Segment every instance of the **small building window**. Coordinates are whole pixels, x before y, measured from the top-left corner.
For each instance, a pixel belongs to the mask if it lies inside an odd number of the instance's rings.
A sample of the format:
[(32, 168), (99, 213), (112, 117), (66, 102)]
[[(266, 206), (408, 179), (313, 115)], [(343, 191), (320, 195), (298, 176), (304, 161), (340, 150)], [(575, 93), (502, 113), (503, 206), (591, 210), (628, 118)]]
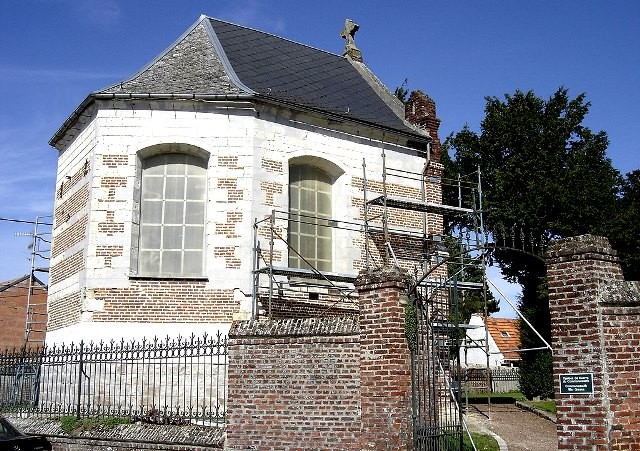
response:
[(308, 269), (314, 268), (321, 271), (331, 271), (332, 265), (332, 230), (329, 225), (332, 214), (332, 179), (326, 172), (317, 167), (309, 165), (290, 165), (289, 170), (289, 213), (288, 240), (291, 247), (289, 251), (289, 267)]
[(505, 331), (502, 331), (500, 332), (502, 337), (506, 338), (510, 338), (510, 336), (509, 332)]
[(140, 197), (140, 219), (139, 228), (137, 274), (143, 276), (176, 277), (195, 277), (204, 275), (204, 252), (206, 192), (206, 161), (193, 155), (170, 153), (148, 157), (142, 160), (142, 171)]

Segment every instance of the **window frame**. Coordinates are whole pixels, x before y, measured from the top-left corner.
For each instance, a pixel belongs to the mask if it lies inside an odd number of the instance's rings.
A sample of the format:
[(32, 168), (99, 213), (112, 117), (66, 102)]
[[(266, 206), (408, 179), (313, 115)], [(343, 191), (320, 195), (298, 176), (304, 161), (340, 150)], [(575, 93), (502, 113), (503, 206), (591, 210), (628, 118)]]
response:
[[(333, 232), (330, 224), (333, 216), (333, 186), (334, 180), (328, 172), (321, 168), (312, 164), (294, 163), (289, 165), (289, 181), (288, 185), (289, 203), (288, 214), (289, 218), (288, 231), (288, 241), (290, 246), (288, 254), (288, 267), (298, 269), (310, 269), (303, 260), (307, 260), (312, 267), (321, 271), (328, 272), (332, 271), (334, 263), (333, 254)], [(303, 203), (304, 199), (307, 203), (313, 203), (313, 208), (305, 209)], [(295, 185), (292, 177), (294, 173), (298, 176)], [(314, 177), (303, 178), (304, 172)], [(295, 249), (298, 253), (294, 252), (291, 248)], [(313, 255), (309, 255), (312, 250)], [(323, 204), (324, 208), (319, 207)]]
[[(136, 182), (134, 188), (134, 202), (132, 228), (132, 238), (130, 278), (153, 279), (187, 279), (206, 280), (207, 220), (208, 190), (208, 165), (209, 153), (197, 147), (184, 144), (154, 145), (137, 153)], [(144, 224), (144, 210), (143, 188), (145, 173), (148, 164), (157, 158), (166, 159), (164, 172), (166, 172), (166, 161), (173, 160), (173, 156), (184, 159), (183, 174), (171, 174), (184, 180), (182, 202), (178, 199), (172, 199), (182, 205), (182, 222), (173, 224), (165, 223), (165, 213), (163, 204), (162, 221), (155, 225), (159, 227), (173, 226), (182, 228), (181, 240), (181, 246), (177, 248), (163, 248), (164, 244), (160, 240), (159, 252), (176, 252), (180, 254), (180, 266), (178, 271), (163, 271), (161, 264), (163, 258), (170, 258), (169, 254), (161, 256), (158, 268), (143, 268), (142, 253), (146, 251), (153, 251), (153, 246), (145, 250), (143, 240), (143, 228), (152, 223)], [(188, 227), (201, 227), (200, 248), (185, 248), (185, 232)], [(184, 222), (188, 202), (201, 203), (200, 212), (202, 221), (197, 223)], [(194, 179), (201, 178), (203, 182), (202, 193), (199, 199), (188, 199), (187, 191), (190, 187), (189, 180), (191, 175)], [(199, 252), (200, 262), (196, 264), (195, 270), (185, 272), (185, 257), (188, 252)], [(195, 175), (189, 173), (191, 167), (198, 168)], [(161, 202), (165, 203), (165, 192), (163, 191)], [(165, 179), (163, 186), (167, 183)]]

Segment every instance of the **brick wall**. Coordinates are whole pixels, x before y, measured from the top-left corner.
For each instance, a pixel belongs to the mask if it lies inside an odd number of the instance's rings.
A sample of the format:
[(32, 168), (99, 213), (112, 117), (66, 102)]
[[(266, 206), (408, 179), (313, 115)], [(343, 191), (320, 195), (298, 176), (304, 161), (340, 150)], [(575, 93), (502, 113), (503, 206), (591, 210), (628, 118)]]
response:
[(80, 321), (82, 301), (80, 292), (72, 292), (72, 293), (53, 299), (49, 298), (48, 303), (49, 315), (47, 329), (50, 331), (56, 330), (72, 324), (76, 324)]
[(412, 449), (411, 369), (410, 354), (405, 333), (405, 323), (406, 287), (401, 273), (394, 270), (362, 273), (356, 284), (360, 297), (360, 339), (361, 355), (360, 364), (362, 421), (361, 426), (361, 450)]
[[(7, 349), (21, 348), (25, 343), (25, 329), (27, 317), (27, 298), (29, 286), (28, 275), (24, 280), (0, 292), (0, 344), (0, 351)], [(30, 302), (33, 308), (33, 321), (44, 324), (38, 324), (33, 326), (33, 330), (29, 336), (29, 342), (38, 343), (44, 340), (47, 308), (46, 310), (46, 304), (47, 294), (45, 289), (40, 286), (36, 286), (32, 294)]]
[(227, 446), (231, 449), (243, 449), (250, 448), (264, 450), (358, 449), (360, 426), (359, 363), (360, 351), (357, 320), (352, 317), (234, 323), (229, 334), (229, 356), (227, 414)]
[(211, 323), (230, 323), (239, 306), (239, 302), (234, 299), (233, 289), (208, 289), (206, 281), (170, 280), (131, 280), (129, 288), (98, 288), (93, 291), (96, 299), (103, 302), (103, 309), (93, 313), (93, 321), (140, 322), (163, 323), (175, 322), (182, 323), (196, 323), (200, 322)]
[[(640, 284), (636, 282), (625, 282), (616, 254), (605, 238), (586, 235), (558, 241), (550, 246), (547, 256), (547, 268), (552, 326), (554, 369), (556, 380), (557, 425), (559, 450), (617, 450), (640, 449), (640, 352)], [(559, 375), (574, 373), (592, 373), (594, 394), (560, 394)]]
[(292, 450), (368, 450), (407, 449), (411, 448), (411, 376), (409, 352), (405, 336), (404, 321), (405, 287), (402, 274), (395, 269), (362, 274), (357, 281), (360, 303), (360, 318), (353, 316), (235, 322), (229, 334), (229, 357), (227, 411), (227, 446), (231, 449)]

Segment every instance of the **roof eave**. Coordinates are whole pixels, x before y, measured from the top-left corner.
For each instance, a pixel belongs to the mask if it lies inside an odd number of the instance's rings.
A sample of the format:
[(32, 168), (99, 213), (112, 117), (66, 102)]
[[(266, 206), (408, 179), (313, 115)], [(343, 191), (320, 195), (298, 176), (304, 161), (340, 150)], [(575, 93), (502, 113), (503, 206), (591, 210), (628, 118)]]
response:
[(266, 103), (312, 113), (331, 119), (363, 125), (373, 129), (396, 134), (417, 142), (427, 144), (433, 140), (430, 136), (407, 130), (401, 130), (343, 115), (333, 113), (317, 108), (306, 106), (260, 94), (186, 94), (164, 93), (105, 93), (95, 92), (88, 95), (60, 127), (49, 141), (49, 145), (61, 151), (58, 145), (70, 129), (78, 120), (87, 108), (91, 106), (97, 100), (132, 100), (136, 99), (163, 100), (244, 101), (258, 100)]
[(193, 100), (216, 101), (230, 101), (251, 100), (255, 97), (250, 94), (186, 94), (164, 93), (107, 93), (95, 92), (88, 95), (74, 111), (65, 121), (49, 141), (49, 145), (59, 150), (63, 150), (56, 146), (82, 115), (85, 110), (89, 107), (97, 100), (142, 100), (146, 99), (153, 100)]
[(280, 106), (284, 106), (289, 108), (320, 115), (330, 119), (349, 122), (366, 126), (370, 128), (392, 133), (400, 135), (425, 144), (431, 143), (432, 139), (428, 134), (424, 134), (407, 130), (402, 130), (351, 117), (308, 106), (302, 105), (284, 100), (280, 99), (276, 99), (267, 95), (257, 94), (254, 97), (264, 102)]

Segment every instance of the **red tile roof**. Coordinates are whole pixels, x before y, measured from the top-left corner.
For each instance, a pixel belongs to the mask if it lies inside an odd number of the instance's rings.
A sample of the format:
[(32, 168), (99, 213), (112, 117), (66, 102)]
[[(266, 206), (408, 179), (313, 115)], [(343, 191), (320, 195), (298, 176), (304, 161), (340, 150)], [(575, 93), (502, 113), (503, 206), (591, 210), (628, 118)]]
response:
[(503, 354), (506, 360), (520, 360), (519, 352), (504, 352), (507, 351), (512, 351), (520, 348), (519, 321), (515, 319), (499, 318), (487, 317), (486, 324), (489, 333), (495, 342), (498, 348)]

